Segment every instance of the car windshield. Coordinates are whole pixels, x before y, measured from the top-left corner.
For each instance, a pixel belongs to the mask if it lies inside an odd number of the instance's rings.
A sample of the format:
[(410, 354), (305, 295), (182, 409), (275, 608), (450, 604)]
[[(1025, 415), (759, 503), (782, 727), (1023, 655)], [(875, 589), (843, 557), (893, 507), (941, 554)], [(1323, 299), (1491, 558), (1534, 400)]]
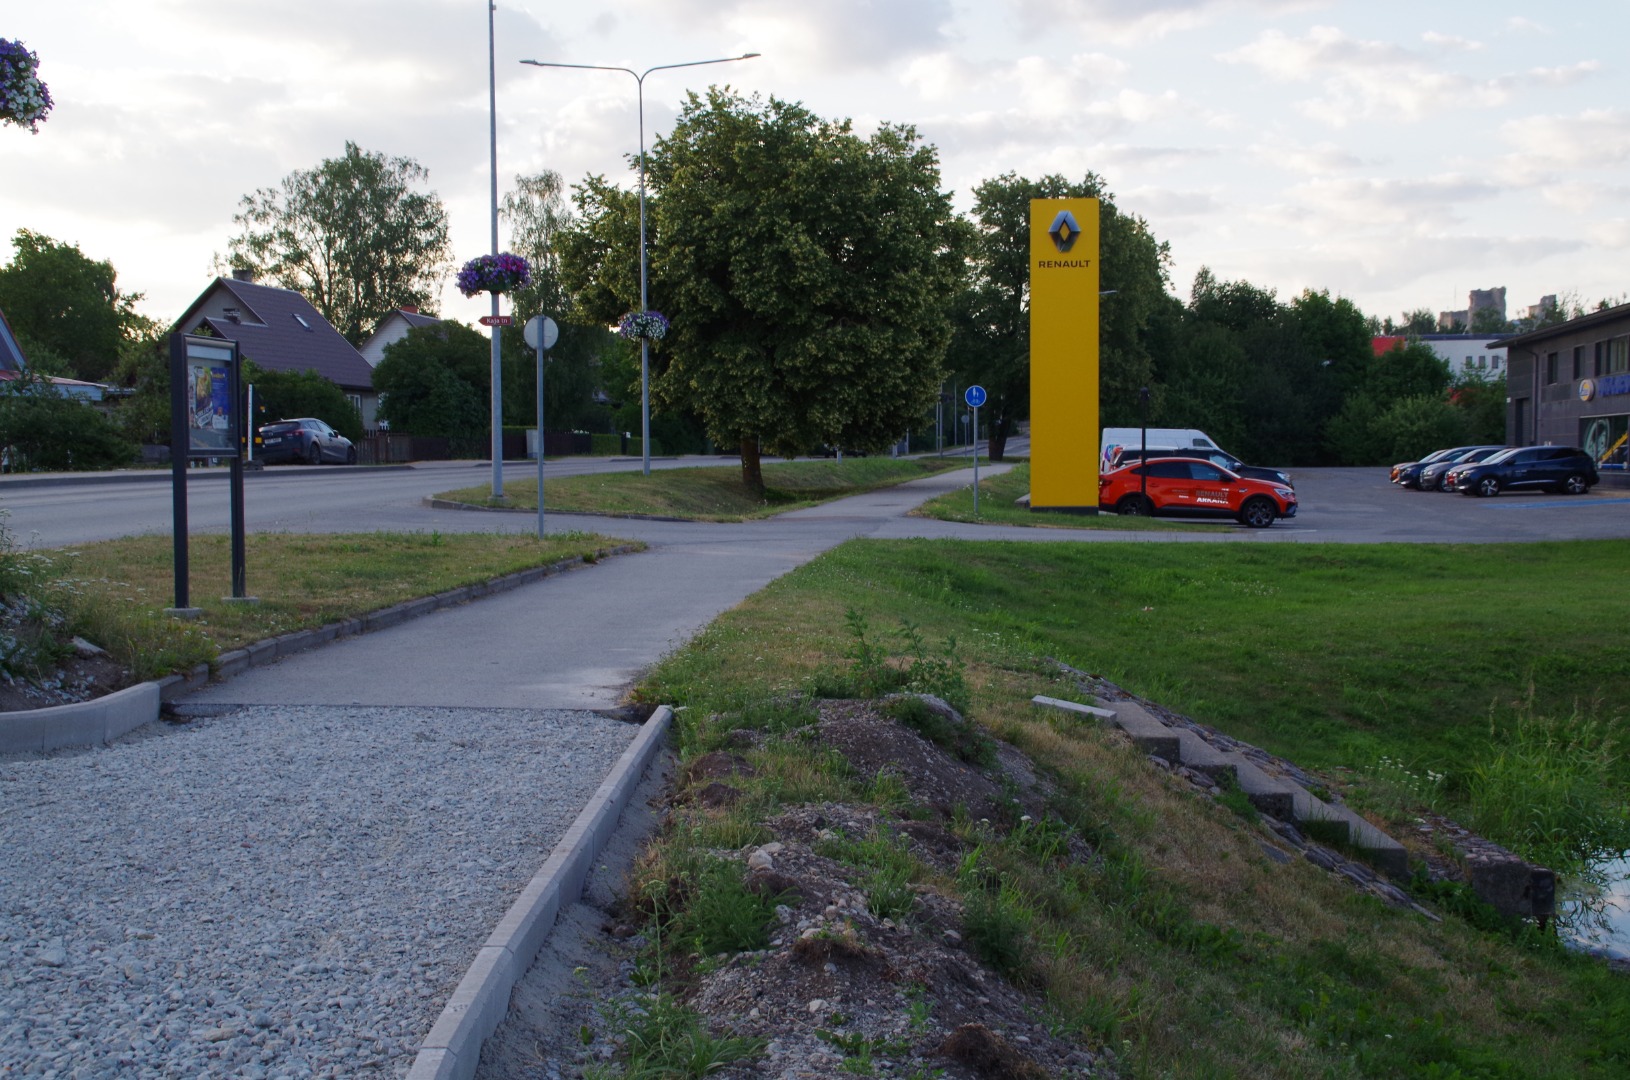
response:
[(260, 430), (264, 433), (278, 434), (290, 432), (299, 430), (301, 426), (298, 422), (278, 422), (262, 426)]
[(1522, 448), (1516, 447), (1512, 447), (1501, 450), (1484, 459), (1484, 463), (1489, 464), (1494, 464), (1502, 462), (1508, 459), (1520, 451)]

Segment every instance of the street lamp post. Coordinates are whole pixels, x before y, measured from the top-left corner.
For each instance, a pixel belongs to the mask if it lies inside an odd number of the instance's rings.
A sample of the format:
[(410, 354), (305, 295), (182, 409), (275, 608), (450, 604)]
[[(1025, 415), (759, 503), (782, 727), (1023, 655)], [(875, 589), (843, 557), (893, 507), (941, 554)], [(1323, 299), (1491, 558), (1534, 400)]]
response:
[[(523, 64), (544, 67), (627, 72), (636, 79), (637, 87), (639, 123), (639, 242), (640, 264), (640, 308), (648, 311), (648, 285), (646, 235), (645, 152), (643, 121), (643, 80), (655, 71), (715, 64), (755, 58), (762, 54), (752, 52), (733, 57), (655, 66), (639, 73), (627, 67), (521, 60)], [(641, 336), (641, 390), (643, 474), (649, 476), (650, 469), (649, 338)]]

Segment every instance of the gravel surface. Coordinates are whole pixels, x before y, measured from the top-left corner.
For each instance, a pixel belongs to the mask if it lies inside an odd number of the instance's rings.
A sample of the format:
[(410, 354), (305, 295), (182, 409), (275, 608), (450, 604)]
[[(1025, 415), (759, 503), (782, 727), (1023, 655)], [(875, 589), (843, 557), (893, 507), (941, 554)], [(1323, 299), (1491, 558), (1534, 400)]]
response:
[(383, 1077), (405, 1075), (425, 1034), (490, 931), (586, 803), (639, 728), (586, 711), (254, 707), (175, 728), (157, 724), (111, 748), (0, 763), (0, 1077)]

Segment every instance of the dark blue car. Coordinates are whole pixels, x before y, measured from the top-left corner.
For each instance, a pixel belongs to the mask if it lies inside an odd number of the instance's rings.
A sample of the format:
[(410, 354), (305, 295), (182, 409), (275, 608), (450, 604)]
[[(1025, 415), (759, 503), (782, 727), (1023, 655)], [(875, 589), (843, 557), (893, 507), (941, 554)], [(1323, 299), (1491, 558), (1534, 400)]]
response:
[(1594, 460), (1580, 448), (1561, 446), (1535, 446), (1509, 449), (1479, 462), (1456, 465), (1445, 474), (1443, 485), (1445, 489), (1487, 497), (1497, 495), (1503, 490), (1546, 490), (1570, 494), (1584, 494), (1600, 480)]
[(259, 427), (256, 457), (264, 464), (288, 463), (318, 465), (323, 463), (354, 464), (357, 460), (357, 451), (351, 441), (324, 422), (312, 417), (276, 421)]

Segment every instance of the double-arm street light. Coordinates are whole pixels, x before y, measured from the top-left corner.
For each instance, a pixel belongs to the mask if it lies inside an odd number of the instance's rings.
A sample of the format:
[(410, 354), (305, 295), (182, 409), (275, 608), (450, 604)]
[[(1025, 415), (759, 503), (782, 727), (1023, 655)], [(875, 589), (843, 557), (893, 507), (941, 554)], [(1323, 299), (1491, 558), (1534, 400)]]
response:
[[(640, 311), (648, 310), (645, 185), (645, 151), (643, 121), (643, 82), (646, 76), (656, 71), (715, 64), (755, 58), (761, 55), (755, 52), (725, 58), (655, 66), (640, 72), (624, 67), (521, 60), (523, 64), (540, 67), (616, 71), (626, 72), (636, 79), (638, 90), (639, 132), (639, 243), (640, 265)], [(641, 336), (641, 390), (643, 473), (648, 476), (650, 472), (649, 338)]]

